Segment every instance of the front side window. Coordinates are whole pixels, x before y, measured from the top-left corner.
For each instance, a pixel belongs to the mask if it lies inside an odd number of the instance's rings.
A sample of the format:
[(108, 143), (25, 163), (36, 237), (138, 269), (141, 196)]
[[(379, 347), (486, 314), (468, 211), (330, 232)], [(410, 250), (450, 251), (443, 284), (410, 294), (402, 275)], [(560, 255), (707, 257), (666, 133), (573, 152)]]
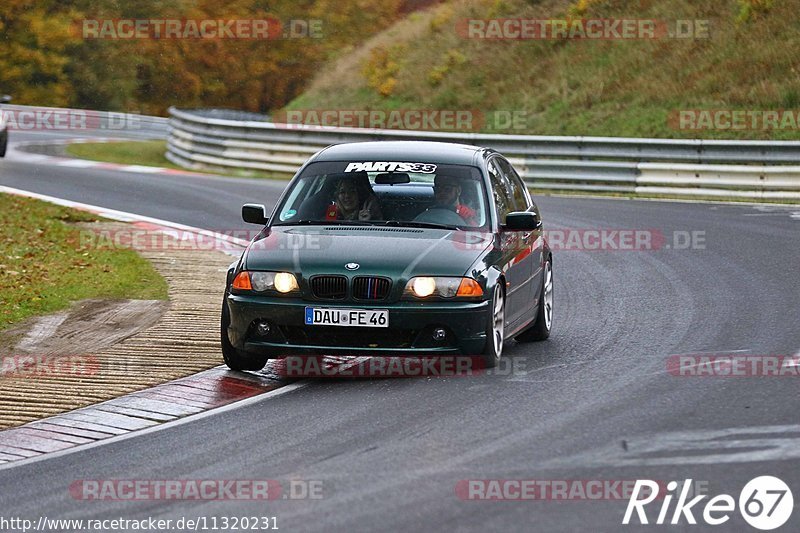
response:
[(420, 163), (342, 161), (344, 162), (319, 162), (308, 165), (291, 187), (278, 209), (275, 225), (343, 223), (402, 225), (412, 226), (439, 225), (455, 229), (470, 229), (488, 226), (487, 196), (479, 168), (463, 165), (442, 165), (428, 162)]
[(492, 187), (494, 201), (499, 223), (501, 224), (505, 223), (506, 215), (513, 210), (512, 208), (513, 204), (509, 192), (509, 186), (506, 177), (500, 171), (494, 158), (488, 162), (487, 166)]
[(502, 158), (498, 157), (494, 160), (498, 165), (500, 171), (504, 174), (505, 180), (509, 187), (510, 197), (513, 201), (513, 211), (526, 211), (529, 206), (528, 200), (524, 183), (508, 161)]

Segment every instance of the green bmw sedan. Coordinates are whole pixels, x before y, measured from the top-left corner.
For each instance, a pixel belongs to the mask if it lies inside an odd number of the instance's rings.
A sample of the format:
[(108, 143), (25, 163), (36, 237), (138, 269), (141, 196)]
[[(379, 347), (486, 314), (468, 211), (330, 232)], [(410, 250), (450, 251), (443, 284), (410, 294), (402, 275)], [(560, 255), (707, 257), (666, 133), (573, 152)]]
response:
[(436, 142), (387, 141), (340, 144), (326, 148), (309, 158), (289, 184), (270, 215), (263, 205), (247, 204), (241, 209), (244, 221), (264, 226), (229, 271), (221, 315), (221, 340), (224, 362), (233, 370), (260, 370), (269, 359), (293, 355), (428, 356), (442, 355), (479, 357), (485, 367), (494, 367), (502, 355), (504, 341), (510, 336), (521, 342), (544, 340), (551, 334), (554, 304), (552, 254), (544, 238), (540, 213), (519, 175), (503, 156), (488, 148)]

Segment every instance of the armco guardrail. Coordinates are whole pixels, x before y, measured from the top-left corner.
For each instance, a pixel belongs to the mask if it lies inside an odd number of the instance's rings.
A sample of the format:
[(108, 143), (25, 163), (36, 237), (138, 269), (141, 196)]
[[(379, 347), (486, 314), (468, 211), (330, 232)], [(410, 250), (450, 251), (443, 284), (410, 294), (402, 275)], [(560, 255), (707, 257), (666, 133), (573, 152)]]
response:
[(80, 135), (88, 134), (95, 135), (111, 136), (119, 132), (139, 134), (145, 137), (165, 137), (169, 126), (167, 118), (129, 113), (63, 108), (7, 104), (1, 104), (0, 109), (3, 119), (11, 131), (41, 131), (70, 132)]
[(594, 192), (608, 192), (685, 197), (700, 196), (759, 199), (800, 199), (800, 166), (791, 166), (800, 163), (800, 141), (720, 141), (579, 137), (560, 137), (338, 128), (277, 124), (268, 122), (264, 116), (218, 110), (190, 111), (170, 108), (167, 158), (176, 164), (193, 169), (226, 168), (245, 169), (291, 176), (310, 155), (326, 146), (337, 143), (377, 140), (430, 140), (471, 144), (494, 148), (508, 157), (529, 184), (535, 189)]

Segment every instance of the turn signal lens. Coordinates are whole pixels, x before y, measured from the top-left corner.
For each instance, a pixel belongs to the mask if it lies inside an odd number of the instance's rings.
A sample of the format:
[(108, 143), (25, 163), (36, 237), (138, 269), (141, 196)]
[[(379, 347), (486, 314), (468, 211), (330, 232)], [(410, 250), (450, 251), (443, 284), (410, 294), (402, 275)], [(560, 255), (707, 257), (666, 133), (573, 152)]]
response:
[(293, 274), (285, 272), (282, 272), (275, 274), (274, 282), (274, 286), (277, 291), (283, 293), (288, 293), (298, 289), (299, 287), (295, 277)]
[(245, 271), (241, 271), (235, 278), (232, 285), (233, 288), (239, 290), (252, 290), (252, 287), (249, 275), (249, 273)]
[(469, 278), (463, 278), (457, 292), (457, 297), (479, 297), (483, 295), (483, 291), (479, 284), (476, 280)]

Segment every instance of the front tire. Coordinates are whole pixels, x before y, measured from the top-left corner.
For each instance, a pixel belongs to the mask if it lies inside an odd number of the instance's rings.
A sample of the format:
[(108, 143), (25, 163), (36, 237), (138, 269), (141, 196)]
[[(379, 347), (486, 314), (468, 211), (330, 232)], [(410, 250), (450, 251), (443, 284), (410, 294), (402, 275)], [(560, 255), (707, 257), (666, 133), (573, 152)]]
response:
[(515, 337), (518, 342), (530, 342), (546, 340), (549, 336), (552, 328), (554, 301), (552, 259), (548, 257), (544, 267), (543, 274), (541, 295), (539, 301), (537, 315), (535, 322), (532, 326)]
[(489, 320), (487, 325), (486, 340), (486, 344), (481, 358), (483, 367), (488, 369), (496, 367), (502, 355), (503, 348), (503, 344), (505, 340), (505, 294), (503, 288), (502, 277), (493, 288)]
[(237, 349), (230, 343), (227, 330), (230, 323), (230, 313), (226, 302), (227, 294), (223, 302), (221, 316), (221, 346), (224, 363), (232, 370), (237, 371), (257, 371), (263, 369), (269, 358), (267, 357), (248, 353)]

